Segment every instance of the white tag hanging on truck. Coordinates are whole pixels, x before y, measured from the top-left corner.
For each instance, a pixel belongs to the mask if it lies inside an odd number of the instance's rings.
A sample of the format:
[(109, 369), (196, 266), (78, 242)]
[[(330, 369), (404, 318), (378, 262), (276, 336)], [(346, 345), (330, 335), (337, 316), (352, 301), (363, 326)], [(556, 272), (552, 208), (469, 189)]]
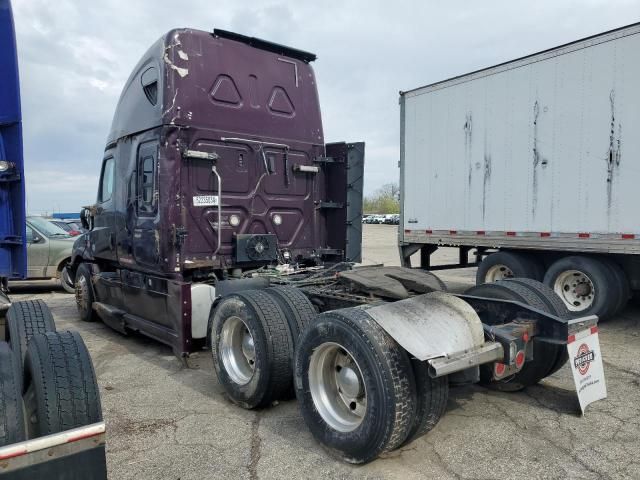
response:
[(198, 207), (218, 206), (219, 201), (219, 197), (214, 195), (202, 195), (198, 196), (193, 196), (193, 206)]
[(570, 336), (568, 340), (567, 346), (571, 368), (582, 413), (584, 414), (586, 407), (590, 404), (596, 401), (607, 397), (606, 385), (605, 381), (602, 358), (600, 349), (598, 333), (598, 328), (594, 326)]

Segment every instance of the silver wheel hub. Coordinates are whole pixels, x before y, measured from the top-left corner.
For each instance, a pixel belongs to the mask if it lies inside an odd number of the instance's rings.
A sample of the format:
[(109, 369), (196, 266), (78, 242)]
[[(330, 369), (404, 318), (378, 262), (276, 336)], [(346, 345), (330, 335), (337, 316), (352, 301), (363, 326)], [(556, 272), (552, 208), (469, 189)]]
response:
[(255, 371), (255, 361), (256, 357), (254, 340), (250, 332), (248, 327), (240, 317), (233, 316), (226, 319), (221, 330), (220, 343), (220, 352), (223, 365), (228, 375), (232, 381), (240, 385), (244, 385), (249, 383)]
[(513, 272), (510, 268), (505, 265), (497, 264), (490, 267), (487, 272), (485, 276), (485, 283), (490, 283), (508, 278), (513, 278), (514, 276)]
[(554, 292), (560, 296), (570, 311), (582, 311), (588, 309), (594, 302), (596, 292), (592, 280), (584, 273), (577, 270), (566, 270), (558, 275), (554, 283), (553, 288)]
[(75, 293), (76, 301), (77, 305), (80, 310), (85, 311), (88, 309), (88, 286), (87, 281), (84, 275), (79, 275), (75, 285), (76, 289)]
[(366, 413), (367, 399), (366, 390), (360, 368), (352, 355), (342, 345), (332, 342), (327, 342), (316, 348), (311, 357), (309, 368), (309, 382), (311, 395), (317, 411), (326, 423), (335, 430), (342, 432), (349, 432), (355, 430), (361, 423)]

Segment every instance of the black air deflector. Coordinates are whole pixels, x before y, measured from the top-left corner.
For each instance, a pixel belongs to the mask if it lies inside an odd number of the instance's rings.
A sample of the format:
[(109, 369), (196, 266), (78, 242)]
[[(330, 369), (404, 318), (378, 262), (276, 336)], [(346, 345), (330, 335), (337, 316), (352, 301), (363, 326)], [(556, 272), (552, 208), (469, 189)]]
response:
[(224, 38), (241, 42), (249, 45), (255, 48), (261, 49), (293, 58), (298, 59), (307, 63), (317, 60), (316, 54), (300, 50), (264, 40), (253, 37), (249, 37), (241, 34), (219, 29), (214, 29), (213, 34), (218, 37)]

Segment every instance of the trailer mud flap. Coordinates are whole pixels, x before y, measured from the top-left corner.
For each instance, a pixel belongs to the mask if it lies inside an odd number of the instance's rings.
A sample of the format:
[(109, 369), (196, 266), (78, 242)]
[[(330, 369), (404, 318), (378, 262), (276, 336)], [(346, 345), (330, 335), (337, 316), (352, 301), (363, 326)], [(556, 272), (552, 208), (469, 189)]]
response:
[(574, 381), (582, 414), (584, 414), (586, 407), (590, 404), (596, 401), (607, 397), (607, 392), (602, 359), (599, 342), (598, 332), (598, 328), (594, 326), (588, 329), (580, 331), (568, 338), (567, 347)]

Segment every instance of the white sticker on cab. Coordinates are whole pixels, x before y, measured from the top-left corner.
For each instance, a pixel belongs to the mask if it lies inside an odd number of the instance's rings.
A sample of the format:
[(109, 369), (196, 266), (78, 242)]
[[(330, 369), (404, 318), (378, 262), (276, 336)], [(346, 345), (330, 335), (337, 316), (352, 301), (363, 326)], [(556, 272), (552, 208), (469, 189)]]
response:
[(203, 195), (198, 196), (193, 196), (193, 206), (198, 207), (218, 206), (219, 196)]

